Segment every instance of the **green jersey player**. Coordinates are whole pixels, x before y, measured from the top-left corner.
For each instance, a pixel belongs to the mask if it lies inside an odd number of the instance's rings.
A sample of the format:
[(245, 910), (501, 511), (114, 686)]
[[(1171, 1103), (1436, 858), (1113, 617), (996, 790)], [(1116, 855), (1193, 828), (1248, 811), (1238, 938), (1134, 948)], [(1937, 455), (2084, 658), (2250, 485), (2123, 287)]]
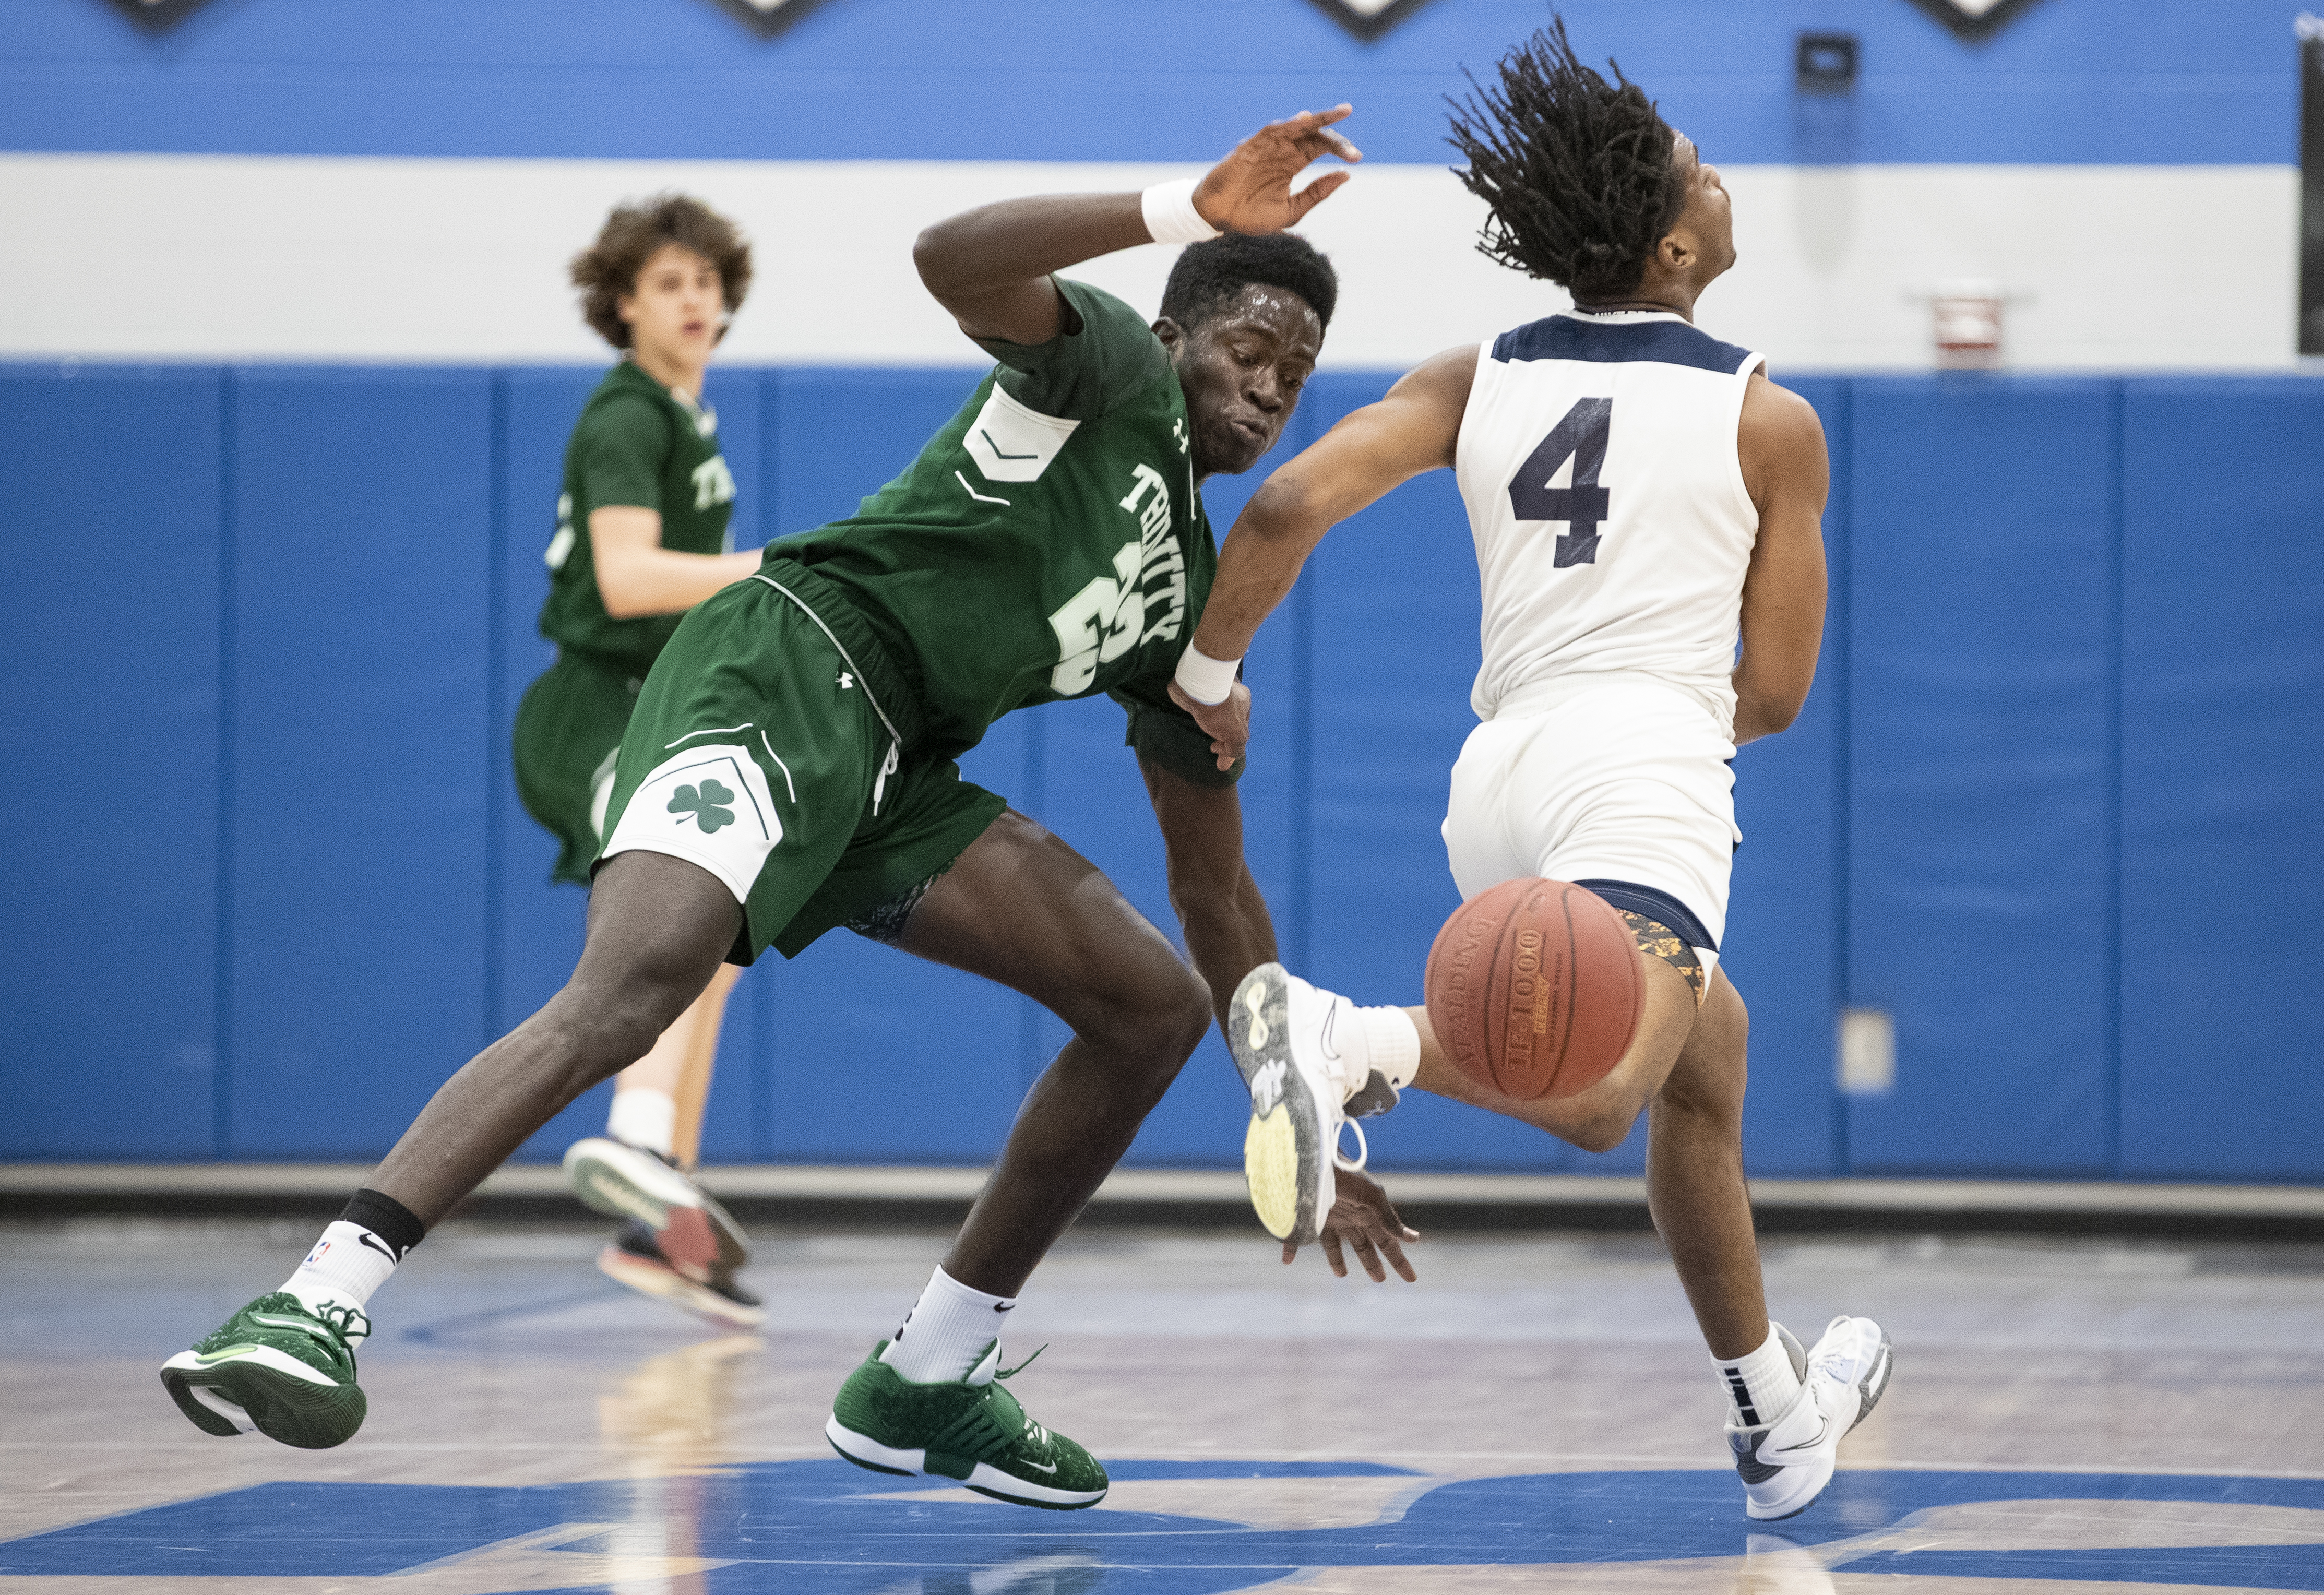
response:
[[(570, 270), (588, 323), (624, 355), (590, 396), (567, 446), (540, 632), (558, 645), (558, 660), (529, 688), (515, 721), (515, 774), (526, 808), (562, 842), (555, 878), (586, 885), (597, 853), (618, 751), (641, 687), (687, 609), (757, 567), (757, 554), (733, 554), (729, 523), (735, 486), (719, 447), (716, 415), (700, 398), (706, 363), (750, 287), (751, 248), (733, 225), (694, 198), (667, 194), (616, 208)], [(690, 1179), (725, 1003), (738, 969), (724, 965), (644, 1056), (618, 1075), (606, 1136), (578, 1141), (566, 1155), (567, 1174), (586, 1202), (626, 1221), (599, 1265), (613, 1278), (720, 1321), (748, 1328), (763, 1319), (762, 1308), (733, 1278), (744, 1254), (740, 1231)]]
[[(928, 290), (1000, 363), (910, 467), (848, 521), (770, 545), (761, 569), (690, 612), (646, 680), (619, 758), (583, 960), (558, 998), (449, 1080), (291, 1279), (163, 1369), (181, 1411), (212, 1434), (252, 1426), (295, 1444), (337, 1444), (362, 1421), (350, 1345), (369, 1328), (364, 1305), (401, 1254), (558, 1107), (641, 1054), (718, 968), (844, 925), (1027, 993), (1063, 1018), (1074, 1035), (1026, 1099), (987, 1186), (905, 1323), (844, 1384), (825, 1434), (849, 1460), (889, 1472), (940, 1474), (1001, 1498), (1059, 1508), (1095, 1503), (1107, 1477), (1085, 1450), (1028, 1417), (999, 1380), (998, 1326), (1032, 1270), (1120, 1157), (1243, 973), (1273, 956), (1272, 927), (1242, 856), (1234, 768), (1217, 769), (1212, 742), (1173, 701), (1174, 675), (1204, 701), (1241, 695), (1231, 665), (1186, 656), (1215, 561), (1198, 486), (1208, 474), (1248, 470), (1277, 440), (1316, 360), (1337, 290), (1328, 263), (1285, 230), (1346, 180), (1333, 171), (1294, 193), (1292, 180), (1319, 155), (1358, 156), (1334, 130), (1346, 106), (1269, 124), (1202, 178), (1133, 194), (1055, 196), (982, 207), (927, 229), (915, 256)], [(1065, 843), (961, 779), (953, 761), (1005, 712), (1102, 691), (1120, 701), (1167, 847), (1171, 889), (1194, 968)], [(1150, 242), (1200, 241), (1179, 256), (1150, 330), (1109, 296), (1054, 276), (1081, 261)]]

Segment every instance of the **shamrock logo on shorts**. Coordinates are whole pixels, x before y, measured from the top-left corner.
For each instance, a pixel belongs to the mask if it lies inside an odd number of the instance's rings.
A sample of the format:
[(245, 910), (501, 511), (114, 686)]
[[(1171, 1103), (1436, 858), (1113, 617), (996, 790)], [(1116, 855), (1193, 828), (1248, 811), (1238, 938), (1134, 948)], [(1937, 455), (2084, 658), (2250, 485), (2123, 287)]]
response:
[(691, 785), (678, 786), (668, 805), (668, 812), (681, 815), (692, 812), (705, 834), (713, 833), (735, 820), (734, 811), (720, 806), (733, 802), (736, 795), (715, 779), (705, 779), (698, 788)]

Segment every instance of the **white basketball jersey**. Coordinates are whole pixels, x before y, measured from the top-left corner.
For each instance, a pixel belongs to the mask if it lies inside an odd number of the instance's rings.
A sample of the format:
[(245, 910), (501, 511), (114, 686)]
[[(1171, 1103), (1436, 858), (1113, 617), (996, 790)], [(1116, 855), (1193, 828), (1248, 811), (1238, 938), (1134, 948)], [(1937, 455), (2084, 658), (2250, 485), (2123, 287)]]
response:
[(1471, 520), (1483, 586), (1482, 659), (1471, 702), (1482, 720), (1522, 689), (1579, 672), (1643, 672), (1706, 694), (1729, 725), (1741, 591), (1759, 520), (1741, 475), (1737, 436), (1747, 383), (1762, 355), (1714, 339), (1671, 312), (1552, 315), (1482, 346), (1457, 446), (1456, 475)]

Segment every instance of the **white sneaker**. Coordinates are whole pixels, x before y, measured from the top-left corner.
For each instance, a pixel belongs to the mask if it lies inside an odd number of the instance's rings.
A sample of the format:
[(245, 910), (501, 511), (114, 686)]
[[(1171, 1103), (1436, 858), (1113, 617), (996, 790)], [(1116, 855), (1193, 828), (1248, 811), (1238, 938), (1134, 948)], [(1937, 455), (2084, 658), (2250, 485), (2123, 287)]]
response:
[(562, 1162), (569, 1186), (586, 1205), (602, 1213), (635, 1220), (651, 1231), (659, 1254), (673, 1267), (698, 1281), (733, 1273), (748, 1259), (748, 1238), (729, 1213), (684, 1173), (657, 1154), (605, 1138), (587, 1138), (570, 1146)]
[[(1257, 967), (1240, 982), (1228, 1013), (1228, 1044), (1251, 1098), (1251, 1117), (1246, 1134), (1245, 1173), (1251, 1203), (1269, 1235), (1298, 1246), (1314, 1241), (1334, 1200), (1338, 1139), (1344, 1119), (1340, 1054), (1332, 1046), (1335, 1023), (1354, 1022), (1348, 1000), (1314, 987), (1272, 963)], [(1362, 1153), (1344, 1166), (1353, 1169), (1364, 1166)]]
[(1775, 1326), (1801, 1371), (1802, 1390), (1792, 1405), (1771, 1423), (1751, 1427), (1729, 1424), (1727, 1432), (1738, 1471), (1746, 1485), (1748, 1515), (1757, 1521), (1787, 1518), (1806, 1509), (1831, 1482), (1840, 1440), (1869, 1414), (1884, 1392), (1893, 1366), (1892, 1347), (1881, 1327), (1870, 1319), (1843, 1315), (1833, 1319), (1815, 1345), (1803, 1355), (1794, 1336)]

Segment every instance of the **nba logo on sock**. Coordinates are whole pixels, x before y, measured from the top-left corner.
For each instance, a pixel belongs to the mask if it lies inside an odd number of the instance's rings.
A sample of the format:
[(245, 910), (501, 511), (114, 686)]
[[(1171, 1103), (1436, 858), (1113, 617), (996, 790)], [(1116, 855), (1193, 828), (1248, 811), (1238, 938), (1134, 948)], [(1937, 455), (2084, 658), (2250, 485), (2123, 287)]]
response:
[(304, 1260), (302, 1267), (313, 1267), (319, 1263), (330, 1249), (331, 1242), (327, 1239), (319, 1241)]

